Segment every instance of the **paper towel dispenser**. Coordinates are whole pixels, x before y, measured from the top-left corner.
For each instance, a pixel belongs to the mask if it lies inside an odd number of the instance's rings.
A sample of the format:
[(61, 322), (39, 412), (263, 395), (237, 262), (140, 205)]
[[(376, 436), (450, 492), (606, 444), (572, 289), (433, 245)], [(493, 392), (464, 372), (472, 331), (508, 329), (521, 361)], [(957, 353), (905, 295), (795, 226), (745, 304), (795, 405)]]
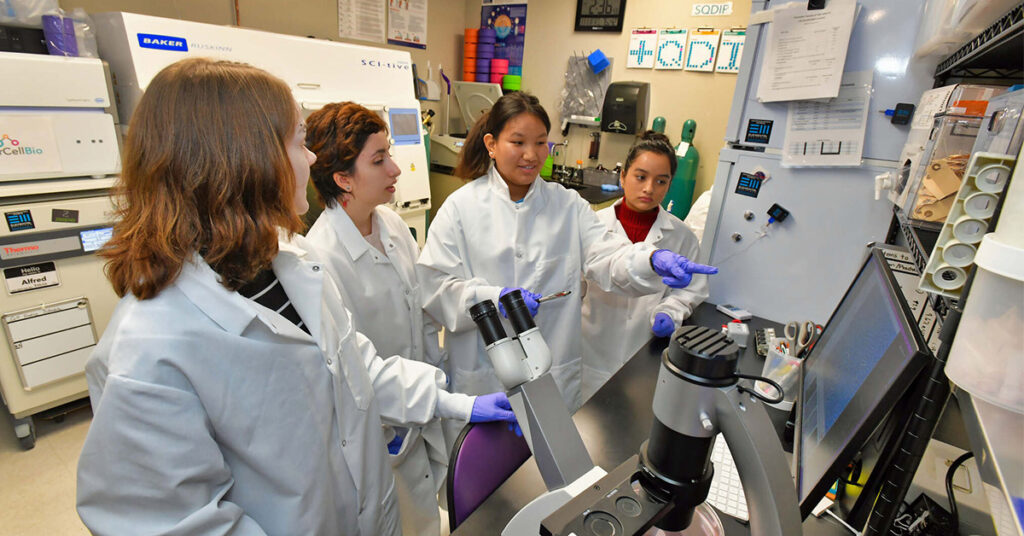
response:
[(614, 82), (609, 85), (605, 95), (601, 118), (601, 131), (629, 134), (639, 134), (645, 129), (650, 103), (650, 84), (646, 82), (627, 81), (625, 82)]

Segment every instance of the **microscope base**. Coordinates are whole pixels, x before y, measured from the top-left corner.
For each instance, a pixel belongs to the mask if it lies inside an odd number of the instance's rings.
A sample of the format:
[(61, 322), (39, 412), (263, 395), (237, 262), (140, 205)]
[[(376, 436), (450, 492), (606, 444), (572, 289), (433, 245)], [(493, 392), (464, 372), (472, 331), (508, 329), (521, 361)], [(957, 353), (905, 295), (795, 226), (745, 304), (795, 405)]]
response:
[(501, 536), (520, 536), (530, 534), (540, 534), (540, 524), (545, 518), (606, 475), (603, 469), (596, 466), (582, 476), (564, 487), (546, 492), (531, 501), (513, 517), (501, 532)]

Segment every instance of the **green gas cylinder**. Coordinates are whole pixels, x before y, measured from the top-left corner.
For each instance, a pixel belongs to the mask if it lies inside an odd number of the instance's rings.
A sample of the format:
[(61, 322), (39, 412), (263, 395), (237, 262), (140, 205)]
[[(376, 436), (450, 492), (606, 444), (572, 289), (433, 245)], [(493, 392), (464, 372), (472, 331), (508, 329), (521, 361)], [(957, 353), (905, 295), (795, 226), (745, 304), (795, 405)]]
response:
[(662, 203), (663, 208), (683, 220), (687, 215), (692, 204), (699, 161), (699, 153), (692, 144), (696, 128), (696, 122), (690, 118), (684, 122), (681, 134), (681, 142), (676, 147), (677, 168), (667, 194)]
[(658, 116), (653, 119), (651, 130), (664, 134), (666, 125), (666, 120), (663, 116)]

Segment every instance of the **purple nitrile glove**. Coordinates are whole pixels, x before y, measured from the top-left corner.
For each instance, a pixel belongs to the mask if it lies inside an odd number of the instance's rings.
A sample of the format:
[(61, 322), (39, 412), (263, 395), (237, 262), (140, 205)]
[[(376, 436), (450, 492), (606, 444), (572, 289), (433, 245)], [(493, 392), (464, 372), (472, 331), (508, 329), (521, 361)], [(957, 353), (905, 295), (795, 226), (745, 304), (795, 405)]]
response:
[(387, 445), (387, 449), (390, 455), (397, 455), (401, 448), (403, 441), (403, 437), (397, 434)]
[(508, 423), (509, 429), (509, 430), (514, 431), (517, 437), (522, 437), (523, 433), (521, 428), (517, 421), (514, 423)]
[(674, 288), (683, 288), (689, 285), (692, 279), (692, 274), (717, 274), (718, 268), (693, 262), (685, 257), (665, 249), (660, 249), (653, 253), (650, 260), (651, 265), (655, 272), (662, 277), (663, 282), (668, 286)]
[(671, 335), (675, 329), (675, 325), (671, 317), (666, 313), (661, 312), (656, 313), (654, 321), (651, 329), (654, 335), (658, 337), (667, 337)]
[[(537, 300), (541, 298), (541, 294), (534, 293), (520, 287), (504, 287), (499, 294), (499, 298), (514, 290), (520, 290), (525, 303), (531, 316), (536, 316), (540, 305)], [(498, 306), (500, 314), (507, 318), (507, 313), (499, 300)]]
[(470, 422), (506, 421), (512, 423), (517, 422), (507, 397), (502, 391), (488, 394), (477, 396), (473, 404)]

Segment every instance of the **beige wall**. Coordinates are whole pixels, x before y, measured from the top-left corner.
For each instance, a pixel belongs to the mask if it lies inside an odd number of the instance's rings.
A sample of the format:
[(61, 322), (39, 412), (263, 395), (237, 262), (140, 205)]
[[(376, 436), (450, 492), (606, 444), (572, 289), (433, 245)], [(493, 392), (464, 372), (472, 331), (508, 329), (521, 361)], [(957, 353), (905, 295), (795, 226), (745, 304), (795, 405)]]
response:
[[(626, 3), (624, 28), (622, 34), (573, 32), (576, 2), (569, 0), (535, 0), (528, 2), (527, 25), (523, 71), (523, 88), (537, 96), (548, 111), (553, 123), (558, 121), (558, 102), (568, 58), (574, 51), (588, 53), (598, 48), (613, 59), (612, 81), (633, 80), (651, 82), (651, 122), (654, 116), (664, 116), (667, 121), (666, 133), (674, 144), (678, 142), (682, 124), (687, 119), (695, 119), (698, 125), (695, 144), (701, 156), (696, 192), (706, 190), (713, 183), (718, 154), (722, 146), (737, 75), (727, 74), (625, 68), (630, 29), (642, 26), (655, 28), (712, 26), (721, 29), (747, 25), (751, 4), (749, 0), (733, 0), (733, 15), (724, 17), (692, 17), (689, 13), (693, 2), (670, 2), (662, 0), (631, 0)], [(633, 140), (632, 136), (605, 133), (602, 137), (600, 162), (609, 167), (622, 160)], [(589, 133), (582, 127), (572, 127), (567, 160), (583, 159), (585, 167), (593, 162), (587, 159)], [(480, 0), (466, 0), (465, 21), (474, 27), (480, 22)], [(551, 141), (561, 141), (561, 135), (553, 128)]]
[[(465, 6), (464, 0), (429, 0), (428, 5), (428, 33), (426, 50), (342, 39), (338, 38), (337, 0), (307, 0), (300, 2), (281, 2), (277, 0), (238, 0), (239, 22), (244, 27), (294, 35), (306, 36), (409, 51), (418, 68), (425, 71), (428, 59), (435, 68), (434, 78), (444, 87), (436, 71), (438, 64), (445, 65), (446, 74), (461, 72), (461, 48)], [(166, 0), (162, 2), (147, 0), (60, 0), (62, 9), (80, 7), (91, 13), (110, 11), (122, 11), (216, 24), (235, 25), (235, 2), (228, 0), (207, 1), (203, 0)], [(432, 108), (440, 116), (443, 103), (425, 102), (422, 108)], [(426, 79), (426, 71), (419, 74)], [(306, 61), (317, 61), (314, 57)]]

